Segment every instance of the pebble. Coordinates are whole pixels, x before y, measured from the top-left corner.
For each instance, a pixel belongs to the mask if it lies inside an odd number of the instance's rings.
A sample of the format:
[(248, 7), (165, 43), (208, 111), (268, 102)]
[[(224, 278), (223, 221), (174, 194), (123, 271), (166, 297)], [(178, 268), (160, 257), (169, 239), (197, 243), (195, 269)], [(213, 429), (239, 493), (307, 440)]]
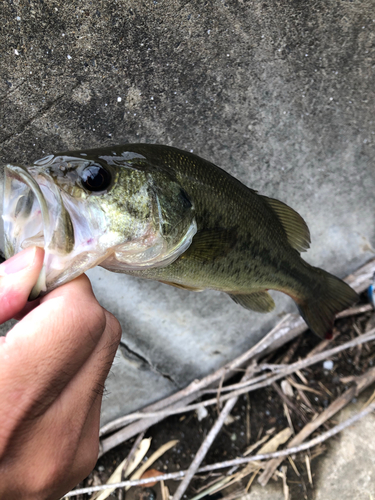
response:
[(325, 360), (323, 363), (323, 367), (325, 370), (329, 370), (329, 371), (333, 369), (334, 364), (332, 360)]

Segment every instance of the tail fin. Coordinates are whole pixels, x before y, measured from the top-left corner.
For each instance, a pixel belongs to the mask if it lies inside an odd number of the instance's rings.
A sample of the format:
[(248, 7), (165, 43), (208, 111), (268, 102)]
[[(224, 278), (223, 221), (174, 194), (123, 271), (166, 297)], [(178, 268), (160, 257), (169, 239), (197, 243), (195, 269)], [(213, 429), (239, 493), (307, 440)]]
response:
[(302, 316), (312, 331), (323, 338), (329, 333), (333, 326), (335, 315), (339, 312), (348, 307), (358, 300), (358, 295), (350, 286), (340, 279), (319, 268), (312, 268), (320, 274), (321, 285), (319, 294), (310, 296), (304, 301), (298, 301), (298, 306)]

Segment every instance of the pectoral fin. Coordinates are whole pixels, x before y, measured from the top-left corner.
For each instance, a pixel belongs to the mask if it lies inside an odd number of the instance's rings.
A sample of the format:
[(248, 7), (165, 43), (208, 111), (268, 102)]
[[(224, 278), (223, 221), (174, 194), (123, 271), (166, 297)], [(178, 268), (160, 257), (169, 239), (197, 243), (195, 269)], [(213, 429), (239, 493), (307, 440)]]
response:
[(210, 229), (199, 230), (194, 236), (191, 244), (187, 251), (180, 258), (189, 258), (200, 261), (211, 261), (217, 258), (225, 257), (230, 251), (237, 241), (237, 228), (214, 228)]
[(272, 311), (274, 309), (275, 305), (274, 301), (268, 292), (264, 291), (247, 294), (229, 294), (233, 301), (247, 309), (255, 311), (264, 313)]

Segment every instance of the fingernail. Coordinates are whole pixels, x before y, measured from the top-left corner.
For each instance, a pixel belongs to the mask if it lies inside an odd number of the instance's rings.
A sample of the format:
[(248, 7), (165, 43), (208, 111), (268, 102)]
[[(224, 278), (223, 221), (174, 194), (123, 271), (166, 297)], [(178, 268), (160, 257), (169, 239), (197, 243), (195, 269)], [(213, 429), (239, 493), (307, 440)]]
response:
[(32, 265), (35, 257), (37, 247), (30, 247), (25, 250), (15, 255), (1, 264), (0, 267), (0, 274), (4, 275), (8, 275), (16, 273), (23, 270)]

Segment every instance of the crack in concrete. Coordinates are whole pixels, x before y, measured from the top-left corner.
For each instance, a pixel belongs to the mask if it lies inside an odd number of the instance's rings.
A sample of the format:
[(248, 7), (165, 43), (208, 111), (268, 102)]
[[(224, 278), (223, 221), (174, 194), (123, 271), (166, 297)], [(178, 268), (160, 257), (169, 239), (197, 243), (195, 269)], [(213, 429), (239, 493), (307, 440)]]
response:
[[(28, 82), (28, 80), (26, 77), (23, 82), (13, 88), (12, 88), (0, 96), (0, 103), (1, 103), (7, 98)], [(8, 81), (7, 84), (9, 83)]]
[(130, 360), (134, 360), (143, 364), (147, 366), (150, 370), (168, 380), (174, 384), (177, 389), (179, 387), (175, 380), (168, 374), (163, 372), (151, 363), (151, 361), (139, 353), (130, 348), (122, 339), (119, 346), (121, 353), (123, 357)]
[[(21, 134), (26, 131), (27, 127), (28, 127), (36, 120), (42, 117), (48, 113), (58, 102), (67, 97), (66, 92), (64, 92), (55, 99), (46, 103), (46, 105), (41, 108), (30, 118), (20, 125), (17, 130), (7, 136), (0, 142), (0, 146), (3, 146), (10, 142), (13, 139)], [(81, 83), (80, 81), (70, 89), (71, 94)]]
[(29, 119), (25, 122), (21, 124), (21, 125), (17, 130), (10, 134), (6, 137), (0, 142), (0, 146), (4, 146), (17, 136), (24, 132), (25, 132), (26, 128), (32, 124), (36, 120), (42, 117), (58, 102), (66, 96), (63, 94), (56, 99), (50, 102)]

